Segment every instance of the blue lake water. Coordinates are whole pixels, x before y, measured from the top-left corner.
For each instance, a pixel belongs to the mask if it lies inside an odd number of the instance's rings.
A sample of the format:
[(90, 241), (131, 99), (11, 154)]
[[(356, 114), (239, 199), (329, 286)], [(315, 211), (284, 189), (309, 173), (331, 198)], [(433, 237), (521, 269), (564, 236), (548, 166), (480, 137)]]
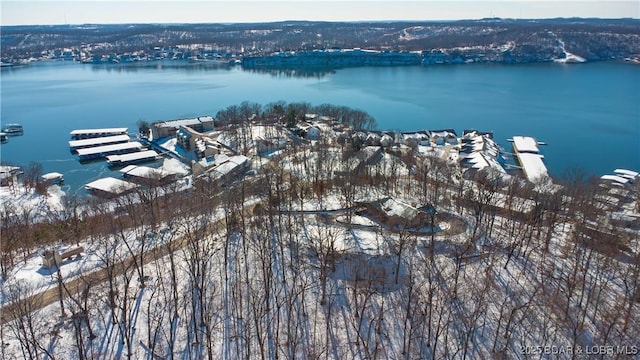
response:
[(303, 76), (289, 73), (247, 71), (240, 68), (215, 68), (195, 66), (167, 66), (175, 64), (147, 64), (141, 67), (113, 65), (103, 66), (55, 62), (1, 71), (1, 123), (18, 122), (25, 126), (24, 136), (14, 137), (0, 147), (1, 161), (24, 165), (34, 160), (42, 163), (45, 171), (64, 172), (67, 185), (74, 190), (86, 183), (110, 173), (104, 162), (81, 166), (68, 149), (69, 131), (79, 128), (128, 126), (134, 132), (138, 120), (156, 121), (203, 115), (214, 115), (219, 110), (246, 100), (264, 104), (275, 101), (304, 101), (313, 104), (331, 103), (365, 110), (376, 118), (379, 128), (406, 130), (452, 128), (459, 132), (471, 128), (493, 132), (496, 139), (506, 148), (510, 148), (506, 139), (514, 135), (532, 136), (549, 144), (542, 148), (546, 163), (552, 175), (560, 176), (567, 169), (578, 167), (593, 175), (608, 173), (618, 167), (640, 170), (640, 66), (627, 63), (500, 65), (459, 65), (420, 67), (368, 67), (343, 69)]

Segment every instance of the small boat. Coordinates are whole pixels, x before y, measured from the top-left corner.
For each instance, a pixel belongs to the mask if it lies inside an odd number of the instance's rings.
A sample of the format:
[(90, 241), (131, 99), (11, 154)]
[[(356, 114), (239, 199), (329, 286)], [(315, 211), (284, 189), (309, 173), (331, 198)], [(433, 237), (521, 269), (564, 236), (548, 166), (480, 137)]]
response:
[(9, 123), (2, 126), (2, 132), (9, 136), (13, 136), (22, 135), (23, 133), (23, 127), (21, 124), (15, 123)]
[(8, 135), (6, 133), (2, 132), (0, 132), (0, 143), (2, 143), (3, 144), (8, 142)]

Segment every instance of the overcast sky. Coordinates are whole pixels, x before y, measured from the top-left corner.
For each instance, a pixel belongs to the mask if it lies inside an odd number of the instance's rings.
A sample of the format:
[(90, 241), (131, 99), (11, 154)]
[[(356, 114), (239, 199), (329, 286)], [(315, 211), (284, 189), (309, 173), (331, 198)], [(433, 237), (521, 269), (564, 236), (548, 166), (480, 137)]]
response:
[(136, 1), (112, 0), (108, 1), (86, 0), (81, 1), (31, 0), (0, 0), (2, 25), (112, 23), (201, 23), (264, 22), (292, 20), (362, 21), (367, 20), (440, 20), (475, 19), (493, 16), (507, 18), (597, 17), (604, 18), (640, 17), (640, 1), (585, 0), (579, 1), (557, 1), (549, 0), (527, 1), (508, 0), (504, 1), (438, 1), (426, 0), (404, 1), (372, 1), (368, 0), (334, 1), (310, 0), (288, 1), (257, 0), (251, 1), (221, 1), (217, 0), (183, 1), (142, 0)]

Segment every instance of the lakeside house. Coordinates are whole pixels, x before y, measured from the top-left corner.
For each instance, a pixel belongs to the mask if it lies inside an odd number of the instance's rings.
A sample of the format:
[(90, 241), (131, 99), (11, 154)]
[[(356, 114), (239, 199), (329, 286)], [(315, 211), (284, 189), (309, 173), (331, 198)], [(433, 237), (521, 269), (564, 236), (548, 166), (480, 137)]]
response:
[(187, 127), (199, 133), (207, 132), (214, 130), (214, 119), (210, 116), (202, 116), (194, 118), (180, 119), (168, 121), (155, 122), (151, 124), (151, 128), (153, 139), (158, 139), (168, 137), (175, 136), (178, 131), (181, 127)]
[(95, 196), (106, 198), (113, 198), (133, 191), (139, 186), (130, 182), (118, 179), (111, 177), (105, 177), (89, 183), (85, 185), (85, 189)]
[(18, 182), (18, 177), (24, 173), (20, 167), (12, 166), (0, 166), (0, 186), (10, 186)]
[(219, 186), (225, 186), (248, 170), (250, 169), (251, 163), (247, 157), (243, 155), (235, 155), (230, 157), (226, 155), (222, 154), (212, 158), (205, 158), (200, 161), (192, 163), (192, 171), (193, 175), (199, 178), (203, 178), (209, 182)]
[(153, 168), (145, 166), (129, 165), (120, 170), (121, 173), (124, 179), (135, 183), (147, 185), (157, 185), (166, 184), (175, 180), (177, 175), (162, 169)]

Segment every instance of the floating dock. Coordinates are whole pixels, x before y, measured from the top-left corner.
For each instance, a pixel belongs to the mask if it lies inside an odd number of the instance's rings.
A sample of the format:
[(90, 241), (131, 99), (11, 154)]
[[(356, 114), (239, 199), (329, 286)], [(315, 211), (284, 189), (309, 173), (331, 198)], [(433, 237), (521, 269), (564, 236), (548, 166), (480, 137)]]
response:
[(130, 136), (126, 135), (118, 135), (112, 136), (91, 138), (79, 140), (73, 140), (68, 142), (71, 150), (75, 150), (92, 147), (99, 146), (130, 142)]
[(50, 172), (52, 173), (48, 173), (41, 176), (42, 180), (48, 185), (54, 184), (59, 185), (60, 185), (64, 182), (64, 178), (63, 174), (56, 172)]
[(548, 176), (548, 171), (542, 160), (545, 157), (539, 153), (539, 149), (536, 141), (533, 137), (513, 136), (513, 144), (514, 154), (525, 175), (528, 180), (535, 183)]
[(126, 135), (128, 128), (104, 128), (100, 129), (80, 129), (74, 130), (70, 132), (71, 138), (73, 140), (77, 140), (93, 138), (106, 137), (120, 135)]
[(110, 155), (124, 154), (138, 151), (143, 148), (142, 144), (138, 142), (129, 142), (125, 143), (115, 144), (86, 148), (76, 150), (81, 160), (89, 160), (102, 158), (107, 157)]
[(615, 169), (614, 172), (617, 175), (621, 177), (626, 178), (630, 180), (634, 180), (638, 177), (639, 173), (635, 171), (624, 169)]
[(113, 155), (107, 156), (107, 161), (109, 165), (115, 167), (124, 166), (128, 165), (154, 161), (158, 158), (159, 154), (153, 150), (144, 151), (132, 153), (121, 155)]
[(14, 136), (23, 135), (24, 131), (22, 125), (17, 123), (7, 123), (9, 124), (5, 124), (2, 128), (2, 132), (6, 135), (10, 136)]

